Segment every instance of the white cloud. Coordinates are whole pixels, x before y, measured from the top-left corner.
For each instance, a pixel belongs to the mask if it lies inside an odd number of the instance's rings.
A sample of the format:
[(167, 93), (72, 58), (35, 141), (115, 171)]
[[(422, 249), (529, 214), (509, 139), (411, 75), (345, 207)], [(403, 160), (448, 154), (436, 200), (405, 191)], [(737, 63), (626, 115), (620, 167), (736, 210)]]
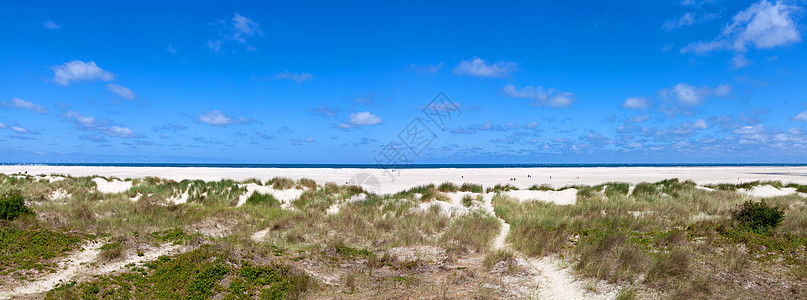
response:
[(536, 128), (539, 124), (538, 122), (534, 121), (530, 122), (525, 125), (525, 128), (530, 129)]
[(350, 123), (357, 126), (368, 125), (374, 125), (379, 124), (383, 121), (381, 118), (375, 115), (368, 112), (360, 112), (356, 113), (352, 113), (350, 116)]
[(11, 129), (15, 132), (19, 134), (25, 134), (30, 132), (27, 129), (19, 127), (11, 127)]
[(533, 100), (530, 105), (539, 107), (546, 106), (557, 108), (564, 108), (570, 106), (573, 101), (573, 94), (566, 92), (558, 91), (554, 89), (545, 89), (540, 86), (535, 87), (533, 86), (527, 86), (519, 90), (511, 84), (509, 84), (502, 88), (506, 95), (511, 97), (529, 99)]
[(799, 6), (789, 5), (779, 1), (774, 4), (766, 0), (762, 0), (735, 15), (729, 23), (725, 25), (718, 37), (711, 41), (692, 43), (681, 49), (681, 53), (688, 53), (703, 54), (714, 51), (727, 50), (735, 52), (735, 57), (732, 64), (738, 68), (749, 64), (744, 55), (750, 46), (759, 49), (769, 49), (802, 41), (794, 18), (800, 10)]
[(715, 19), (722, 15), (718, 13), (699, 12), (687, 12), (682, 15), (676, 18), (669, 20), (665, 21), (662, 25), (662, 29), (669, 32), (674, 30)]
[(716, 1), (714, 0), (684, 0), (680, 2), (679, 5), (686, 6), (693, 6), (697, 7), (701, 6), (706, 3), (711, 3)]
[(248, 18), (237, 13), (235, 13), (233, 18), (228, 22), (220, 19), (216, 24), (224, 24), (225, 26), (224, 30), (219, 30), (220, 39), (208, 40), (207, 46), (213, 53), (218, 53), (226, 43), (232, 41), (243, 45), (247, 51), (256, 51), (256, 48), (248, 43), (247, 38), (263, 34), (258, 23)]
[(10, 101), (0, 103), (0, 105), (8, 107), (27, 109), (37, 113), (42, 114), (48, 113), (48, 110), (43, 107), (43, 106), (17, 98), (14, 98)]
[(716, 96), (721, 97), (726, 96), (732, 91), (732, 87), (730, 85), (726, 84), (721, 84), (714, 91)]
[(57, 29), (61, 28), (61, 26), (50, 20), (43, 22), (43, 26), (44, 28), (54, 30), (52, 29)]
[(246, 122), (249, 120), (243, 117), (236, 118), (228, 116), (223, 113), (215, 110), (210, 112), (202, 114), (198, 117), (198, 121), (209, 125), (221, 127), (229, 125), (232, 125)]
[(129, 89), (123, 86), (117, 84), (112, 83), (108, 84), (107, 83), (107, 88), (122, 98), (129, 100), (132, 100), (136, 98), (133, 92)]
[(701, 105), (704, 99), (715, 97), (725, 97), (731, 92), (732, 88), (729, 84), (721, 84), (716, 88), (712, 88), (707, 86), (697, 87), (684, 83), (680, 83), (670, 88), (662, 90), (661, 95), (664, 99), (670, 101), (669, 97), (677, 101), (682, 106), (692, 107)]
[(513, 62), (506, 62), (502, 61), (497, 63), (489, 63), (475, 56), (473, 59), (462, 61), (454, 69), (454, 74), (461, 75), (466, 75), (482, 77), (489, 77), (500, 78), (509, 76), (509, 74), (517, 69), (518, 65)]
[(132, 138), (139, 137), (139, 135), (132, 130), (128, 128), (116, 126), (109, 127), (111, 128), (101, 130), (101, 132), (107, 135), (115, 137), (121, 137)]
[(804, 111), (793, 117), (792, 120), (795, 120), (800, 121), (807, 122), (807, 111)]
[(294, 81), (298, 83), (299, 83), (312, 79), (313, 77), (311, 74), (307, 73), (292, 73), (288, 71), (286, 71), (282, 73), (276, 73), (275, 75), (275, 79), (283, 80), (286, 79)]
[(423, 107), (419, 107), (419, 109), (424, 110), (442, 111), (445, 112), (460, 111), (462, 108), (462, 104), (455, 102), (449, 102), (447, 103), (431, 103), (430, 105)]
[(170, 52), (171, 53), (176, 53), (177, 51), (170, 43), (166, 49), (166, 51)]
[(700, 105), (706, 93), (702, 90), (699, 90), (695, 87), (691, 85), (684, 83), (680, 83), (671, 88), (674, 95), (678, 100), (680, 104), (688, 106), (696, 106)]
[(763, 124), (758, 124), (756, 125), (747, 125), (740, 128), (734, 131), (735, 134), (746, 135), (754, 135), (759, 134), (765, 132), (765, 129)]
[(231, 35), (232, 39), (242, 43), (246, 43), (245, 38), (253, 36), (257, 34), (262, 34), (262, 32), (259, 28), (259, 24), (237, 13), (235, 13), (232, 21), (233, 31)]
[(444, 66), (445, 64), (442, 62), (436, 65), (427, 65), (419, 66), (412, 63), (409, 68), (418, 74), (430, 74), (439, 72)]
[(83, 81), (92, 81), (96, 80), (109, 81), (114, 81), (114, 77), (115, 75), (98, 67), (95, 62), (92, 61), (88, 62), (84, 62), (79, 60), (75, 60), (58, 66), (53, 67), (54, 73), (54, 82), (64, 86), (70, 85), (70, 82)]
[(67, 121), (74, 124), (78, 129), (92, 131), (96, 131), (108, 136), (114, 137), (131, 138), (136, 138), (141, 137), (141, 135), (126, 127), (120, 126), (109, 126), (109, 122), (100, 122), (92, 116), (86, 116), (74, 111), (69, 111), (63, 116)]
[(647, 114), (642, 115), (636, 116), (630, 118), (625, 121), (627, 123), (641, 123), (649, 120), (650, 118), (651, 117)]
[(91, 129), (97, 127), (99, 125), (95, 118), (91, 116), (84, 116), (77, 112), (73, 111), (68, 111), (64, 116), (67, 120), (86, 129)]
[(666, 31), (670, 31), (695, 24), (695, 20), (693, 12), (687, 12), (679, 17), (674, 19), (669, 20), (662, 24), (662, 28)]
[(622, 108), (629, 109), (646, 109), (650, 106), (650, 102), (648, 99), (641, 97), (630, 97), (632, 98), (628, 98), (623, 102), (622, 107)]
[(295, 145), (300, 145), (304, 142), (309, 143), (311, 143), (315, 141), (315, 138), (311, 137), (309, 137), (304, 139), (298, 138), (293, 138), (289, 139), (290, 144)]
[(706, 119), (697, 119), (693, 124), (691, 128), (695, 130), (701, 130), (708, 129), (708, 125), (705, 120)]
[(5, 128), (8, 126), (2, 123), (0, 123), (0, 128)]

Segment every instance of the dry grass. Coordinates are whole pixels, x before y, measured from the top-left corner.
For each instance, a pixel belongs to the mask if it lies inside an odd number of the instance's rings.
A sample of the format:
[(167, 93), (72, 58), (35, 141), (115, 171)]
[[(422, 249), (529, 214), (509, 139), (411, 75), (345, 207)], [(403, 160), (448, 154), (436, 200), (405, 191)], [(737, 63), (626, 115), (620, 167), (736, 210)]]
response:
[[(522, 203), (499, 196), (494, 198), (495, 212), (512, 226), (508, 239), (515, 249), (530, 255), (539, 256), (555, 253), (576, 258), (575, 270), (583, 275), (618, 283), (634, 283), (633, 288), (653, 290), (673, 298), (692, 297), (714, 297), (718, 292), (741, 298), (761, 293), (775, 298), (784, 295), (793, 295), (790, 290), (772, 285), (759, 289), (746, 290), (731, 278), (741, 277), (750, 280), (767, 280), (764, 269), (755, 261), (786, 270), (799, 270), (800, 258), (805, 256), (805, 247), (800, 243), (807, 242), (807, 206), (805, 200), (795, 195), (769, 199), (768, 203), (784, 209), (785, 217), (780, 228), (767, 235), (744, 230), (733, 220), (732, 211), (747, 198), (732, 191), (742, 187), (726, 187), (713, 193), (696, 189), (694, 183), (666, 180), (659, 182), (638, 184), (631, 195), (627, 195), (629, 186), (619, 183), (609, 183), (593, 187), (579, 187), (577, 206), (562, 206), (538, 202)], [(778, 276), (783, 276), (795, 286), (805, 286), (804, 278), (780, 272)], [(804, 289), (798, 288), (791, 291), (802, 294)], [(748, 186), (770, 183), (757, 182)]]
[[(264, 184), (277, 189), (306, 189), (291, 205), (292, 209), (283, 209), (268, 195), (251, 194), (246, 206), (234, 207), (238, 197), (246, 191), (240, 185), (247, 183), (261, 184), (260, 180), (176, 181), (153, 177), (134, 180), (133, 188), (121, 194), (99, 194), (91, 177), (69, 178), (51, 183), (34, 176), (12, 176), (0, 174), (0, 192), (18, 188), (36, 213), (36, 217), (20, 218), (13, 223), (14, 227), (78, 233), (83, 236), (102, 236), (107, 240), (101, 254), (103, 261), (114, 261), (143, 244), (153, 245), (170, 235), (189, 243), (210, 245), (233, 256), (234, 261), (266, 266), (278, 262), (336, 277), (337, 287), (317, 287), (304, 297), (341, 298), (405, 297), (500, 298), (505, 294), (484, 285), (495, 278), (490, 269), (504, 267), (506, 272), (517, 273), (514, 252), (488, 250), (491, 242), (501, 228), (496, 218), (477, 212), (450, 217), (435, 207), (422, 211), (419, 206), (423, 201), (448, 200), (446, 193), (458, 191), (484, 192), (482, 185), (444, 183), (440, 185), (424, 185), (392, 195), (374, 195), (359, 187), (326, 183), (319, 186), (309, 179), (274, 178)], [(609, 183), (598, 186), (578, 186), (577, 205), (563, 206), (538, 201), (520, 202), (502, 196), (501, 192), (515, 188), (506, 184), (486, 188), (499, 194), (493, 199), (496, 214), (512, 226), (508, 239), (514, 250), (531, 256), (562, 255), (579, 276), (595, 278), (623, 285), (618, 299), (642, 298), (646, 293), (659, 294), (664, 298), (804, 298), (806, 289), (807, 200), (794, 195), (769, 199), (765, 202), (781, 209), (785, 214), (780, 226), (764, 234), (741, 229), (733, 220), (732, 211), (747, 198), (735, 190), (763, 184), (784, 185), (777, 182), (758, 182), (741, 185), (719, 185), (714, 193), (696, 189), (693, 182), (673, 180), (637, 184), (629, 196), (626, 183)], [(427, 247), (441, 248), (447, 259), (439, 263), (420, 260), (399, 260), (389, 254), (393, 247)], [(461, 201), (474, 212), (481, 198), (469, 195)], [(188, 203), (174, 206), (164, 200), (188, 193)], [(67, 199), (55, 201), (47, 197), (59, 189), (71, 195)], [(256, 232), (265, 230), (267, 236), (256, 242), (251, 239)], [(364, 201), (347, 202), (350, 197), (364, 193)], [(327, 214), (326, 209), (340, 204), (339, 213)], [(753, 282), (749, 290), (742, 283)], [(140, 194), (138, 202), (129, 200)], [(801, 190), (807, 187), (787, 185)], [(550, 189), (542, 185), (532, 189)]]

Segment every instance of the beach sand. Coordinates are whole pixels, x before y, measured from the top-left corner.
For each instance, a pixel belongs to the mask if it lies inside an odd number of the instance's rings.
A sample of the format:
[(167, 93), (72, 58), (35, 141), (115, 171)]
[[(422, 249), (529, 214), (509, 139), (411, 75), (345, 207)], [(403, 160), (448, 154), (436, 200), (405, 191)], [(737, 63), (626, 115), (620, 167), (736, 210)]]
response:
[(43, 175), (58, 174), (77, 176), (99, 176), (126, 178), (158, 177), (180, 181), (184, 179), (197, 179), (209, 181), (224, 179), (241, 180), (251, 178), (266, 180), (276, 177), (288, 177), (293, 179), (310, 178), (320, 184), (331, 182), (339, 184), (358, 183), (370, 191), (378, 193), (393, 193), (423, 184), (449, 182), (457, 184), (468, 183), (481, 184), (487, 187), (499, 184), (511, 184), (522, 190), (534, 185), (547, 184), (554, 187), (560, 187), (570, 185), (593, 185), (613, 181), (633, 183), (650, 182), (673, 178), (684, 180), (692, 180), (701, 185), (719, 183), (739, 183), (760, 180), (777, 180), (787, 183), (807, 184), (807, 167), (778, 167), (766, 166), (720, 167), (592, 167), (570, 168), (483, 168), (477, 169), (455, 168), (425, 169), (403, 169), (392, 172), (378, 169), (332, 168), (216, 168), (194, 167), (111, 167), (89, 166), (40, 166), (6, 165), (0, 167), (0, 172), (8, 174), (26, 172), (30, 175)]

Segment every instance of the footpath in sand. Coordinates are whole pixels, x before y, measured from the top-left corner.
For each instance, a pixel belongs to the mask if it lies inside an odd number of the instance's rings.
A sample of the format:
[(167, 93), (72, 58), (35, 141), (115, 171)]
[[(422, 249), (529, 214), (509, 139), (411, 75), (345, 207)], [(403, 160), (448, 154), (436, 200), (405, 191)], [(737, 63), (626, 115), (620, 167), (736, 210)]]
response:
[(518, 268), (524, 269), (528, 276), (507, 275), (500, 266), (494, 267), (494, 272), (498, 271), (503, 273), (502, 281), (522, 287), (515, 291), (518, 297), (546, 299), (613, 299), (617, 296), (619, 289), (612, 285), (602, 282), (588, 282), (591, 287), (593, 283), (594, 288), (586, 288), (586, 284), (575, 279), (574, 275), (568, 266), (560, 259), (550, 256), (539, 258), (529, 257), (513, 249), (505, 242), (510, 230), (510, 225), (496, 215), (492, 201), (495, 193), (488, 193), (484, 195), (482, 209), (499, 220), (502, 226), (498, 235), (493, 239), (491, 251), (505, 250), (513, 252), (515, 257), (514, 261)]
[(170, 255), (187, 251), (186, 247), (175, 245), (169, 243), (144, 251), (143, 256), (133, 255), (126, 256), (122, 259), (104, 263), (97, 262), (104, 242), (100, 241), (90, 241), (79, 250), (58, 262), (57, 271), (43, 276), (30, 282), (25, 282), (19, 285), (9, 285), (0, 287), (0, 299), (8, 299), (33, 295), (47, 292), (62, 284), (66, 284), (72, 281), (78, 281), (82, 278), (97, 275), (105, 275), (125, 269), (128, 264), (141, 265), (146, 262), (154, 260), (163, 255)]

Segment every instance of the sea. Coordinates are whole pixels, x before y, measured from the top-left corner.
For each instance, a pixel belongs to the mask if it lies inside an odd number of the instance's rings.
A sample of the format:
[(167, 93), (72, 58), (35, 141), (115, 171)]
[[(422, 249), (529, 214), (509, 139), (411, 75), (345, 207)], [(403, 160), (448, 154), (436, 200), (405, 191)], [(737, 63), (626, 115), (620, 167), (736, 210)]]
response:
[(465, 168), (469, 169), (490, 168), (580, 168), (603, 167), (728, 167), (761, 166), (783, 167), (796, 166), (807, 166), (807, 163), (552, 163), (518, 164), (513, 163), (501, 164), (407, 164), (394, 166), (378, 164), (278, 164), (256, 163), (28, 163), (0, 163), (0, 165), (51, 166), (131, 167), (198, 167), (221, 168), (333, 168), (337, 169), (346, 168), (389, 169), (421, 169), (444, 168)]

